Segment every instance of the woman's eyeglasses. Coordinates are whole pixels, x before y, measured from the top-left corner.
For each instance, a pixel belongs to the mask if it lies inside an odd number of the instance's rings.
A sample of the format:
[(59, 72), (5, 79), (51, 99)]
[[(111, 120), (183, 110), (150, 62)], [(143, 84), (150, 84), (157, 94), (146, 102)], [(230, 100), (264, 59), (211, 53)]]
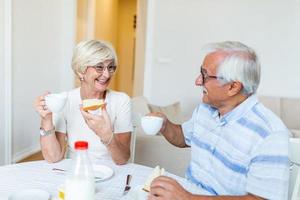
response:
[(94, 66), (89, 66), (95, 69), (98, 73), (103, 73), (105, 70), (106, 68), (107, 70), (109, 73), (109, 74), (113, 74), (116, 70), (117, 66), (113, 65), (110, 65), (106, 66), (102, 64), (101, 64)]

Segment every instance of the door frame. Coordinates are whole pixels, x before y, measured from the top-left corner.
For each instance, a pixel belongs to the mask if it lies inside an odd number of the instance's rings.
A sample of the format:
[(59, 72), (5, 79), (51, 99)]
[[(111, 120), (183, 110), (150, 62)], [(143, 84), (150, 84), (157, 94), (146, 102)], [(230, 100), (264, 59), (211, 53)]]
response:
[(5, 159), (5, 164), (11, 164), (12, 160), (12, 1), (10, 0), (4, 0), (4, 50), (5, 48), (4, 55), (4, 143), (5, 149), (4, 153)]
[(150, 96), (147, 91), (150, 91), (151, 84), (148, 84), (152, 81), (148, 79), (150, 76), (145, 74), (151, 74), (151, 65), (150, 60), (151, 62), (153, 56), (152, 49), (152, 43), (151, 41), (153, 37), (153, 24), (154, 0), (137, 0), (137, 23), (136, 34), (135, 55), (135, 59), (133, 87), (133, 96)]

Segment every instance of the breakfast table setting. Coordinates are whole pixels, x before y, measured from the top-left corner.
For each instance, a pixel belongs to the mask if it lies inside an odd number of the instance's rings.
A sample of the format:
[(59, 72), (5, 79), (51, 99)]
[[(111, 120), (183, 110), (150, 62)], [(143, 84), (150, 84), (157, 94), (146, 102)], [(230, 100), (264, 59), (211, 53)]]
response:
[[(49, 163), (43, 160), (9, 165), (0, 167), (0, 175), (1, 179), (0, 186), (0, 200), (18, 200), (20, 199), (27, 200), (24, 196), (30, 193), (35, 196), (34, 200), (59, 200), (59, 195), (64, 185), (67, 172), (71, 164), (71, 159), (66, 159), (56, 163)], [(153, 168), (133, 163), (129, 163), (125, 165), (116, 165), (110, 160), (103, 159), (93, 163), (95, 177), (95, 200), (118, 200), (122, 199), (127, 200), (140, 200), (147, 199), (147, 193), (142, 189), (146, 180), (153, 170)], [(200, 194), (206, 194), (205, 191), (200, 189), (188, 181), (184, 178), (168, 173), (166, 168), (165, 175), (176, 179), (184, 188), (193, 193)], [(25, 198), (20, 198), (21, 195)]]
[[(151, 183), (153, 179), (161, 175), (168, 176), (175, 179), (188, 191), (195, 194), (207, 194), (207, 191), (201, 189), (184, 178), (170, 173), (162, 166), (158, 166), (154, 168), (134, 163), (128, 163), (124, 165), (117, 165), (109, 158), (96, 159), (90, 163), (86, 162), (92, 170), (85, 171), (81, 171), (81, 174), (71, 177), (72, 173), (75, 170), (87, 168), (79, 165), (84, 159), (88, 159), (88, 142), (84, 141), (78, 141), (74, 144), (80, 157), (76, 157), (76, 165), (74, 165), (74, 160), (66, 159), (56, 163), (50, 163), (44, 160), (5, 165), (0, 167), (0, 200), (65, 200), (66, 193), (67, 199), (81, 199), (81, 193), (87, 194), (89, 199), (102, 200), (146, 200)], [(154, 135), (158, 133), (161, 128), (163, 122), (163, 118), (154, 116), (145, 116), (141, 118), (140, 123), (145, 133), (149, 135)], [(59, 112), (63, 107), (65, 103), (67, 95), (65, 92), (60, 94), (48, 94), (45, 99), (48, 108), (53, 112)], [(82, 175), (88, 178), (83, 180)], [(92, 176), (87, 175), (91, 171)], [(98, 102), (92, 101), (92, 103), (100, 103)], [(95, 198), (93, 194), (95, 190)]]

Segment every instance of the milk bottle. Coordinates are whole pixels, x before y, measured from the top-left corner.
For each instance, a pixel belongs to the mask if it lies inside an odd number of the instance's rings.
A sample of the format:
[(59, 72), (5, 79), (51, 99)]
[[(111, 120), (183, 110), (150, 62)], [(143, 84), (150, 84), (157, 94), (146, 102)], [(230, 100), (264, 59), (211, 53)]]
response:
[(91, 164), (89, 160), (87, 151), (88, 149), (88, 142), (84, 141), (79, 141), (75, 142), (75, 156), (72, 161), (72, 168), (66, 180), (65, 185), (65, 200), (94, 200), (95, 198), (95, 183), (93, 171)]

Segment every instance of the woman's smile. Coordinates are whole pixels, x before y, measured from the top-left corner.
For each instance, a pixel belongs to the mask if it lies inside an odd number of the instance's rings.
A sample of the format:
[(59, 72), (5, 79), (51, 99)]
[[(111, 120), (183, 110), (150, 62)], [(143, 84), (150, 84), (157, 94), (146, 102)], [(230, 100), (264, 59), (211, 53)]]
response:
[(110, 81), (110, 78), (103, 77), (99, 77), (95, 79), (94, 84), (95, 82), (95, 87), (100, 89), (100, 87), (102, 91), (104, 87), (104, 91), (108, 86)]
[(111, 78), (99, 78), (101, 77), (95, 79), (95, 81), (99, 84), (104, 85), (108, 83), (110, 79)]

